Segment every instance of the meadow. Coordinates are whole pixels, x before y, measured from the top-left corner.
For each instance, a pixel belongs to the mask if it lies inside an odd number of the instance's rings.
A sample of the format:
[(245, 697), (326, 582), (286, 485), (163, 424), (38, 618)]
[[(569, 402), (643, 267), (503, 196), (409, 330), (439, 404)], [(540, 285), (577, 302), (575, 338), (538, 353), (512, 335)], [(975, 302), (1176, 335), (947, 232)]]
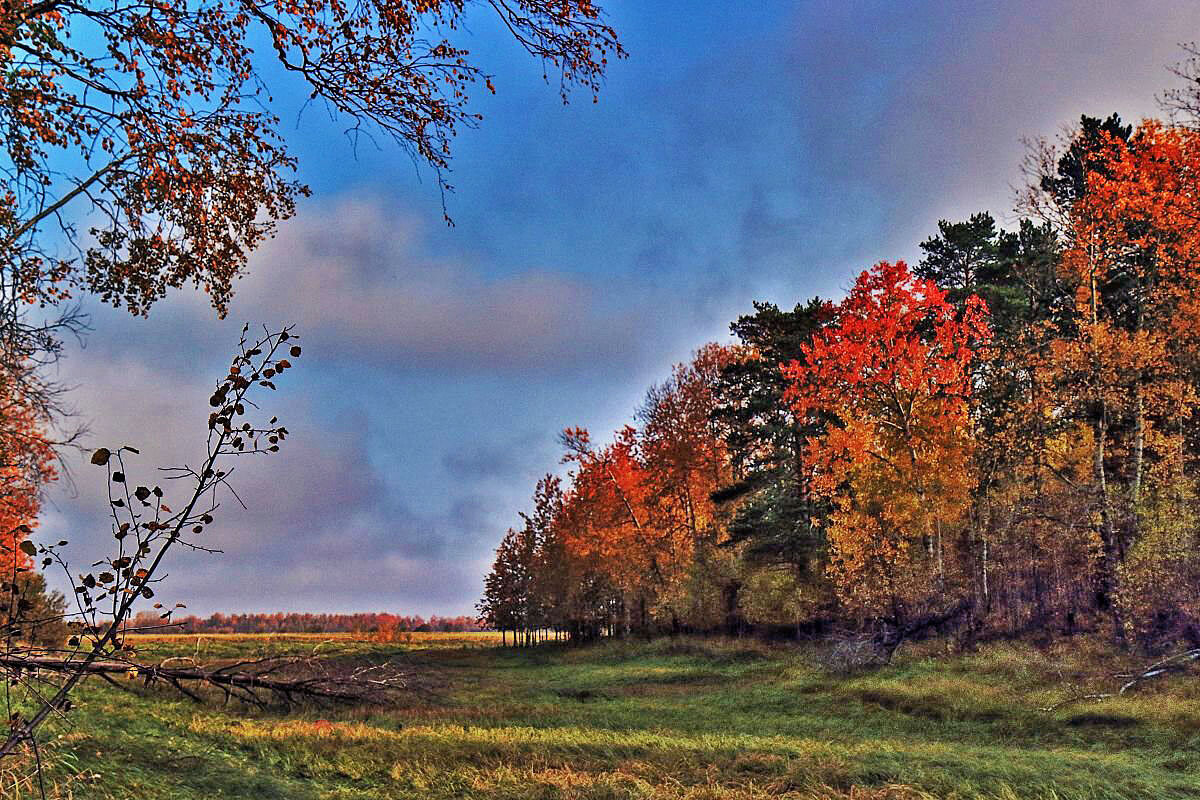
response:
[(316, 652), (403, 661), (413, 673), (413, 693), (392, 707), (327, 708), (285, 713), (190, 701), (159, 690), (87, 682), (67, 720), (46, 729), (47, 785), (50, 796), (153, 800), (234, 797), (299, 800), (333, 798), (655, 798), (858, 798), (1043, 798), (1047, 800), (1200, 797), (1200, 684), (1195, 675), (1171, 677), (1124, 697), (1039, 710), (1078, 693), (1113, 687), (1112, 673), (1142, 663), (1075, 638), (1039, 649), (1024, 643), (992, 644), (970, 654), (947, 654), (937, 642), (902, 648), (892, 666), (868, 673), (840, 677), (823, 670), (817, 649), (749, 641), (673, 639), (507, 650), (490, 634), (402, 635), (399, 641), (381, 642), (357, 636), (143, 636), (136, 641), (142, 659), (188, 656), (213, 660), (285, 652)]

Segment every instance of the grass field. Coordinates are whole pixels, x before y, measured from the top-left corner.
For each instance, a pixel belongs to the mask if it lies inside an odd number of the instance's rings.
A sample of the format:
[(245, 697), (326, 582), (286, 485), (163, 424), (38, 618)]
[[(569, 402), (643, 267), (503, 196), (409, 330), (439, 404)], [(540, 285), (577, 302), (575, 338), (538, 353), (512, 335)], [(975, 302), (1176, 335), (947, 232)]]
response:
[(995, 645), (965, 656), (902, 649), (893, 667), (848, 679), (831, 676), (815, 665), (811, 651), (749, 643), (688, 640), (604, 644), (575, 649), (548, 646), (520, 652), (496, 648), (494, 637), (467, 634), (378, 643), (349, 636), (206, 636), (142, 637), (142, 655), (193, 654), (214, 658), (274, 652), (346, 652), (404, 659), (429, 689), (396, 707), (329, 710), (287, 715), (199, 705), (161, 693), (137, 696), (97, 683), (82, 687), (69, 723), (48, 728), (51, 794), (83, 798), (473, 798), (932, 798), (1160, 799), (1200, 797), (1200, 680), (1184, 675), (1104, 704), (1070, 705), (1050, 714), (1039, 710), (1084, 686), (1112, 686), (1102, 677), (1125, 666), (1075, 640), (1044, 652), (1025, 645)]

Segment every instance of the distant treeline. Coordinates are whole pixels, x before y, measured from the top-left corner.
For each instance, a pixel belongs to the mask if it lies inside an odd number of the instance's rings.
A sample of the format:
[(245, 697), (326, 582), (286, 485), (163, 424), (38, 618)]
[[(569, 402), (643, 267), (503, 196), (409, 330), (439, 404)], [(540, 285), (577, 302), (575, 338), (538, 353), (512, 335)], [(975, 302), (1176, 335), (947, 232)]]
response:
[[(486, 630), (477, 617), (463, 615), (451, 617), (432, 616), (427, 619), (419, 615), (398, 615), (387, 613), (322, 614), (306, 613), (291, 613), (225, 614), (217, 612), (205, 618), (193, 615), (171, 618), (172, 628), (182, 633), (322, 633), (469, 632)], [(132, 621), (132, 628), (155, 628), (168, 624), (156, 612), (140, 612)]]

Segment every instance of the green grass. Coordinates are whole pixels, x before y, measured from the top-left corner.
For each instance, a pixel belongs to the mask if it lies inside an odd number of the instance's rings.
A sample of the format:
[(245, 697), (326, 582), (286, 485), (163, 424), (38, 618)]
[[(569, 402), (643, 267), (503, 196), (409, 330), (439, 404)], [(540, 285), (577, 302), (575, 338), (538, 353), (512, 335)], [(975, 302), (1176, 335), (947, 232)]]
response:
[[(681, 640), (511, 651), (455, 643), (442, 648), (345, 640), (328, 647), (399, 656), (436, 681), (436, 691), (396, 707), (281, 715), (195, 704), (159, 693), (137, 697), (97, 683), (83, 687), (69, 729), (60, 722), (51, 730), (49, 778), (61, 796), (96, 798), (589, 798), (1011, 798), (1084, 799), (1200, 797), (1200, 680), (1178, 677), (1104, 704), (1069, 705), (1051, 714), (1037, 710), (1127, 665), (1086, 643), (1069, 642), (1048, 653), (1019, 645), (996, 645), (969, 655), (949, 656), (910, 650), (884, 671), (844, 678), (824, 673), (810, 651), (748, 643)], [(313, 646), (315, 642), (231, 637), (200, 645), (224, 656)], [(145, 640), (146, 652), (192, 654), (196, 640)]]

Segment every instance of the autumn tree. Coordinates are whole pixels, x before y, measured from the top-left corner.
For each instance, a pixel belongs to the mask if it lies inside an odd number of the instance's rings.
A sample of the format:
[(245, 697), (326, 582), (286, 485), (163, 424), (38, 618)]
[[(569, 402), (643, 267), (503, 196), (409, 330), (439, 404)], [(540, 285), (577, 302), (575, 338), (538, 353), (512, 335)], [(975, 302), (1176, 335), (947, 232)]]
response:
[[(642, 424), (637, 436), (644, 469), (643, 477), (648, 519), (657, 551), (655, 562), (662, 577), (655, 610), (674, 632), (679, 630), (710, 597), (710, 592), (695, 590), (721, 581), (723, 554), (717, 550), (724, 538), (718, 509), (712, 499), (713, 492), (730, 481), (728, 452), (715, 411), (718, 387), (723, 370), (743, 354), (734, 348), (710, 344), (699, 349), (690, 362), (674, 366), (670, 379), (651, 387), (635, 417)], [(727, 597), (725, 612), (727, 618), (732, 610)]]
[(974, 464), (977, 477), (970, 510), (979, 558), (975, 589), (980, 617), (992, 616), (987, 623), (1014, 631), (1047, 624), (1056, 611), (1069, 620), (1075, 598), (1064, 592), (1066, 577), (1088, 573), (1090, 561), (1086, 525), (1072, 520), (1088, 518), (1087, 501), (1075, 488), (1072, 468), (1062, 451), (1071, 422), (1060, 413), (1057, 372), (1047, 363), (1053, 342), (1074, 331), (1073, 280), (1061, 272), (1061, 236), (1052, 224), (1022, 219), (1016, 231), (1003, 231), (986, 211), (961, 222), (938, 221), (938, 234), (920, 243), (924, 256), (914, 273), (935, 282), (961, 310), (970, 296), (979, 296), (988, 302), (992, 334), (989, 346), (978, 353), (973, 368), (972, 416), (976, 429)]
[(563, 530), (564, 505), (565, 501), (561, 478), (548, 473), (539, 480), (534, 490), (532, 512), (520, 514), (534, 541), (532, 572), (533, 581), (531, 589), (533, 612), (539, 629), (552, 629), (557, 634), (568, 630), (570, 622), (568, 611), (572, 587), (569, 562)]
[(580, 428), (567, 429), (560, 438), (565, 450), (563, 462), (575, 464), (571, 482), (574, 506), (586, 505), (586, 526), (568, 529), (567, 545), (574, 557), (599, 565), (609, 584), (619, 593), (618, 623), (623, 634), (647, 627), (653, 599), (664, 580), (664, 537), (649, 524), (647, 505), (648, 483), (645, 476), (645, 467), (638, 449), (637, 432), (633, 426), (624, 426), (609, 445), (598, 447), (594, 445), (587, 430)]
[(791, 385), (785, 397), (797, 414), (824, 413), (832, 418), (825, 432), (810, 443), (805, 460), (815, 472), (815, 488), (834, 504), (828, 523), (832, 572), (843, 600), (871, 615), (902, 623), (917, 611), (943, 601), (961, 578), (953, 553), (955, 538), (962, 530), (972, 484), (971, 368), (976, 348), (989, 337), (986, 308), (978, 298), (968, 298), (961, 314), (933, 282), (913, 276), (903, 262), (883, 262), (860, 275), (846, 299), (835, 308), (834, 320), (803, 347), (805, 358), (783, 368)]
[(37, 551), (29, 537), (37, 526), (44, 485), (56, 477), (56, 454), (52, 444), (44, 432), (39, 415), (23, 402), (26, 398), (10, 386), (0, 388), (0, 470), (0, 638), (58, 647), (65, 639), (65, 601), (60, 593), (47, 591), (45, 579), (36, 572), (33, 557)]
[(43, 486), (56, 477), (55, 452), (37, 414), (25, 405), (19, 392), (8, 392), (0, 400), (0, 573), (12, 580), (15, 570), (27, 570), (33, 565), (30, 557), (33, 546), (24, 542), (37, 524)]
[(1148, 487), (1165, 480), (1183, 482), (1187, 471), (1186, 432), (1196, 407), (1198, 354), (1195, 335), (1200, 319), (1196, 299), (1200, 287), (1200, 237), (1196, 232), (1200, 203), (1196, 198), (1200, 171), (1200, 137), (1192, 130), (1146, 121), (1124, 136), (1103, 134), (1087, 152), (1085, 191), (1074, 198), (1069, 210), (1069, 243), (1062, 266), (1076, 281), (1075, 307), (1078, 335), (1061, 343), (1057, 360), (1081, 419), (1089, 423), (1101, 550), (1096, 579), (1101, 606), (1111, 605), (1118, 638), (1124, 630), (1121, 578), (1125, 556), (1141, 539), (1142, 506)]
[(529, 599), (530, 565), (523, 557), (525, 548), (521, 532), (510, 528), (498, 545), (493, 565), (485, 579), (483, 597), (477, 605), (481, 618), (490, 626), (501, 631), (506, 643), (508, 631), (513, 631), (513, 646), (519, 644), (518, 636), (527, 628), (526, 613)]
[(615, 635), (624, 616), (625, 596), (603, 548), (592, 546), (591, 539), (605, 518), (604, 510), (594, 494), (588, 491), (586, 480), (580, 492), (573, 477), (564, 493), (561, 511), (555, 526), (557, 551), (563, 559), (555, 568), (562, 570), (566, 594), (556, 614), (562, 621), (572, 641), (589, 641), (604, 635)]

